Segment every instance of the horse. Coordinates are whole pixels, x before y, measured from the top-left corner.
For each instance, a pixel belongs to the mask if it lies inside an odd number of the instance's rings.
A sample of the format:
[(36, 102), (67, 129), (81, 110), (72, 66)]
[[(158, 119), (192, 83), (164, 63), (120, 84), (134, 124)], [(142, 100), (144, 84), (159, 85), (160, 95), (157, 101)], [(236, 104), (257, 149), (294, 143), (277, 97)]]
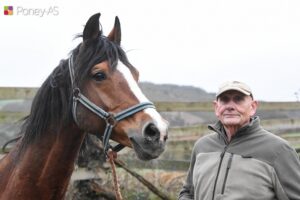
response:
[(93, 134), (102, 138), (103, 146), (106, 153), (111, 147), (109, 141), (113, 140), (119, 144), (115, 149), (125, 146), (133, 149), (139, 159), (144, 160), (150, 160), (159, 157), (165, 149), (168, 135), (168, 123), (157, 111), (153, 103), (149, 101), (138, 86), (139, 72), (129, 61), (124, 50), (120, 45), (121, 41), (121, 28), (119, 18), (115, 17), (114, 26), (107, 36), (103, 35), (102, 27), (99, 21), (101, 13), (96, 13), (90, 17), (86, 23), (82, 34), (77, 37), (82, 38), (82, 42), (70, 52), (68, 59), (62, 59), (59, 64), (47, 78), (38, 90), (33, 100), (29, 115), (25, 117), (20, 132), (22, 136), (15, 146), (5, 157), (0, 160), (0, 200), (56, 200), (63, 199), (81, 146), (87, 134)]

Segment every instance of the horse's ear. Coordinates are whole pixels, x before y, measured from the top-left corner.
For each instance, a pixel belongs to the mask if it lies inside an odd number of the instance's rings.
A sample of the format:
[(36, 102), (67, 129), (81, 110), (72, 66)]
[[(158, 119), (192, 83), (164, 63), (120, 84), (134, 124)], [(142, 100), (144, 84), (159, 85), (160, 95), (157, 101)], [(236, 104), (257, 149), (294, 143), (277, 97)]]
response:
[(99, 13), (97, 13), (90, 17), (85, 26), (83, 33), (83, 39), (84, 41), (88, 39), (94, 39), (100, 36), (101, 34), (99, 20), (101, 14)]
[(114, 26), (113, 28), (107, 37), (110, 38), (108, 39), (118, 44), (119, 46), (121, 42), (121, 28), (119, 19), (116, 15), (115, 20)]

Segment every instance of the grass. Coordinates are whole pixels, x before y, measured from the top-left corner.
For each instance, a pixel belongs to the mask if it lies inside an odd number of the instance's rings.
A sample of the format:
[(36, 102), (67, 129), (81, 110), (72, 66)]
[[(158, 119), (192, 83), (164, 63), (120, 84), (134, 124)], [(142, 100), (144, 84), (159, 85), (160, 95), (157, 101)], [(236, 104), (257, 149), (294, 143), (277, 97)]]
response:
[(29, 113), (19, 112), (0, 112), (0, 123), (13, 123), (17, 122), (26, 116)]
[(33, 98), (36, 93), (38, 88), (31, 88), (19, 87), (21, 88), (15, 87), (0, 87), (0, 99), (28, 99)]
[(280, 135), (281, 137), (289, 141), (290, 140), (294, 142), (295, 144), (295, 142), (299, 143), (299, 145), (296, 146), (299, 147), (300, 147), (300, 137), (300, 133), (286, 133), (288, 134), (284, 134)]

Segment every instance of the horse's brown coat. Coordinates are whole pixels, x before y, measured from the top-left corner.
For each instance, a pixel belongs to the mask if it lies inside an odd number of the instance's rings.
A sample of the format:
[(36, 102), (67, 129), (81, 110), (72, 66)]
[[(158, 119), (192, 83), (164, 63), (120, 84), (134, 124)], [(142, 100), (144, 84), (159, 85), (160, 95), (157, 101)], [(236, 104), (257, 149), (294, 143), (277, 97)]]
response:
[[(60, 66), (56, 68), (48, 80), (50, 84), (43, 84), (40, 90), (47, 88), (49, 92), (43, 95), (37, 95), (39, 99), (33, 103), (34, 107), (26, 120), (31, 119), (31, 128), (39, 127), (40, 118), (49, 118), (50, 124), (46, 123), (46, 129), (43, 125), (39, 128), (44, 132), (33, 136), (29, 134), (37, 132), (30, 131), (23, 136), (12, 151), (0, 160), (0, 200), (58, 200), (63, 199), (73, 170), (76, 157), (87, 133), (85, 132), (92, 132), (96, 134), (103, 133), (105, 126), (104, 121), (79, 104), (76, 114), (78, 118), (78, 124), (72, 119), (67, 120), (56, 114), (65, 115), (57, 106), (66, 106), (69, 112), (66, 116), (71, 116), (71, 109), (65, 101), (72, 99), (66, 95), (66, 91), (70, 91), (73, 88), (63, 88), (69, 86), (69, 74), (67, 77), (64, 62)], [(139, 103), (137, 99), (132, 92), (121, 75), (111, 69), (108, 62), (104, 60), (94, 66), (90, 71), (80, 86), (81, 92), (94, 103), (108, 112), (114, 113), (124, 110), (129, 107)], [(146, 154), (145, 158), (150, 159), (156, 158), (164, 149), (166, 137), (166, 130), (153, 129), (155, 120), (149, 115), (144, 112), (139, 112), (119, 122), (113, 130), (111, 139), (130, 147), (137, 145), (136, 153), (141, 155)], [(84, 31), (83, 38), (89, 42), (97, 39), (103, 33), (95, 29), (95, 27), (99, 29), (99, 13), (90, 18)], [(121, 33), (119, 21), (116, 20), (115, 26), (109, 36), (107, 44), (111, 42), (117, 43), (112, 45), (119, 45)], [(94, 70), (106, 70), (107, 78), (103, 83), (93, 79)], [(55, 97), (47, 96), (52, 92), (68, 99), (57, 104), (52, 102), (60, 100)], [(138, 72), (132, 67), (131, 72), (135, 79), (138, 79)], [(48, 101), (49, 105), (55, 107), (48, 112), (47, 107), (42, 104)], [(148, 136), (145, 131), (150, 124), (152, 124), (148, 131)], [(65, 77), (60, 79), (58, 78), (65, 73)], [(79, 51), (83, 50), (85, 44), (83, 44)], [(35, 112), (40, 112), (40, 115), (35, 115)], [(59, 121), (54, 116), (61, 117)], [(27, 138), (33, 138), (32, 142)], [(36, 106), (37, 102), (41, 103)], [(90, 39), (86, 37), (94, 37)], [(133, 139), (135, 143), (132, 145)]]

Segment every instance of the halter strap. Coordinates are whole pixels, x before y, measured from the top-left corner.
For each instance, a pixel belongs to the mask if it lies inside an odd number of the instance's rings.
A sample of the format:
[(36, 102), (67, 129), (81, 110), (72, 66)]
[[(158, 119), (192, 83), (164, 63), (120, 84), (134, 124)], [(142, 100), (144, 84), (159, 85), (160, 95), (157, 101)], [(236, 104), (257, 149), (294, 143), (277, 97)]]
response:
[(71, 54), (70, 58), (68, 60), (68, 65), (70, 76), (72, 88), (74, 85), (74, 76), (75, 76), (73, 68), (73, 55)]
[(73, 59), (73, 55), (71, 55), (68, 64), (72, 87), (73, 89), (73, 103), (72, 112), (73, 118), (76, 124), (78, 125), (77, 117), (76, 113), (77, 105), (78, 101), (80, 103), (92, 112), (105, 121), (106, 125), (102, 138), (102, 140), (104, 151), (107, 157), (107, 153), (110, 148), (117, 152), (124, 148), (125, 146), (121, 144), (119, 144), (114, 147), (110, 146), (109, 140), (111, 136), (112, 131), (114, 127), (119, 121), (124, 119), (130, 116), (147, 108), (155, 108), (154, 104), (151, 102), (144, 102), (137, 104), (122, 111), (116, 114), (107, 112), (92, 102), (86, 97), (82, 94), (79, 88), (75, 86), (74, 78)]

